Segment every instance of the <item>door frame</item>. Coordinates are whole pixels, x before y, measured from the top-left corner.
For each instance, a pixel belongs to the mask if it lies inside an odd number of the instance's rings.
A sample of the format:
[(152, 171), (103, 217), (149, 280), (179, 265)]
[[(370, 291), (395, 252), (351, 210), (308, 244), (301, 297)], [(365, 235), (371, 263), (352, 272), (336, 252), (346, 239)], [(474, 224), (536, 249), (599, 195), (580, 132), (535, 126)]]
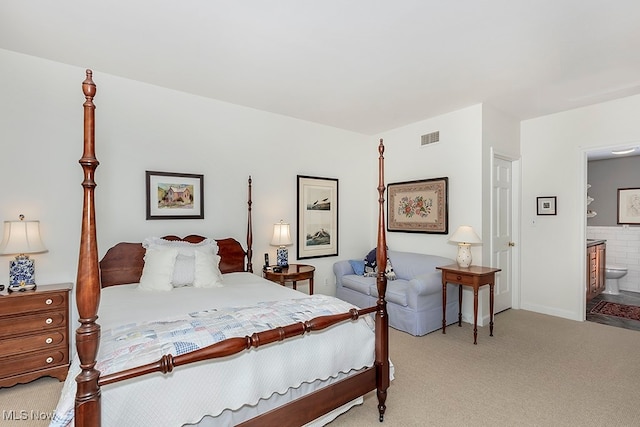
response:
[[(512, 235), (512, 240), (515, 244), (512, 249), (512, 267), (511, 276), (507, 279), (511, 281), (512, 297), (512, 309), (521, 309), (521, 294), (520, 277), (521, 263), (520, 259), (521, 253), (520, 249), (521, 205), (521, 159), (513, 157), (495, 150), (491, 146), (490, 151), (490, 191), (489, 212), (490, 218), (493, 218), (494, 212), (494, 200), (495, 196), (493, 187), (494, 169), (494, 159), (497, 158), (511, 163), (512, 183), (512, 209), (511, 213)], [(493, 239), (490, 239), (489, 246), (490, 265), (495, 265), (495, 260), (493, 254)], [(489, 221), (489, 235), (493, 237), (493, 221)]]

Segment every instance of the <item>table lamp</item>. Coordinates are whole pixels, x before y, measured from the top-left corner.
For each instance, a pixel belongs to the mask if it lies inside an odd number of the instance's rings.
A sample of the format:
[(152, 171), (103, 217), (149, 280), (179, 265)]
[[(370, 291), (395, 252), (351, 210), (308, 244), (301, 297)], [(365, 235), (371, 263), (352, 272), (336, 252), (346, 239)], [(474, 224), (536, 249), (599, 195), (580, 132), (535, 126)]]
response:
[(278, 246), (277, 253), (277, 265), (281, 267), (288, 267), (288, 251), (285, 246), (291, 245), (292, 243), (290, 235), (290, 226), (288, 223), (284, 223), (282, 220), (278, 223), (274, 224), (273, 235), (270, 245), (274, 246)]
[(459, 227), (449, 239), (449, 241), (458, 243), (458, 253), (456, 259), (459, 267), (466, 268), (470, 266), (472, 262), (472, 257), (470, 249), (471, 244), (481, 243), (481, 240), (471, 226), (464, 225)]
[(24, 288), (31, 289), (35, 287), (35, 272), (34, 261), (29, 258), (27, 254), (41, 253), (47, 251), (40, 237), (39, 221), (24, 221), (24, 215), (19, 215), (20, 221), (5, 221), (3, 238), (0, 244), (0, 255), (16, 255), (14, 260), (10, 260), (10, 277), (9, 290), (13, 290)]

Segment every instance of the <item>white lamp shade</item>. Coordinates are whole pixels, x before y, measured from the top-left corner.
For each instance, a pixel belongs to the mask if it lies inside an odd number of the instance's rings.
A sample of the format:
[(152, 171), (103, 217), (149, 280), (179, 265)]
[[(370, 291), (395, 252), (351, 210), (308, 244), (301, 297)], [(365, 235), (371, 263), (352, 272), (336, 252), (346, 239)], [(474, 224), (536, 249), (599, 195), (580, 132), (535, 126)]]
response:
[(292, 245), (292, 242), (290, 234), (290, 224), (282, 222), (274, 224), (273, 235), (270, 244), (274, 246), (285, 246)]
[(481, 239), (476, 233), (471, 226), (464, 225), (459, 227), (449, 239), (449, 241), (459, 243), (465, 243), (474, 244), (481, 243)]
[(39, 221), (5, 221), (3, 239), (0, 245), (0, 254), (6, 255), (17, 254), (28, 254), (46, 252), (47, 250), (42, 241), (40, 236)]

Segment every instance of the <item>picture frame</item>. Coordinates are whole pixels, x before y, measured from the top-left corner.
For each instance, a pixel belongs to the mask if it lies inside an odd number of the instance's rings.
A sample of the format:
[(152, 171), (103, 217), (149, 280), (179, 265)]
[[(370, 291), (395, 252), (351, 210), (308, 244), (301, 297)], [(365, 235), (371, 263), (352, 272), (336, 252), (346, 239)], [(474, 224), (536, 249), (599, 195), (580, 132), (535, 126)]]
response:
[(338, 256), (338, 179), (297, 175), (297, 259), (305, 259), (334, 256)]
[(182, 173), (176, 173), (153, 171), (146, 171), (146, 220), (171, 219), (204, 219), (204, 198), (203, 175)]
[(391, 232), (401, 232), (443, 234), (448, 234), (448, 177), (440, 177), (438, 178), (391, 183), (387, 187), (387, 230)]
[(617, 191), (617, 224), (623, 224), (636, 225), (640, 224), (640, 188), (619, 188)]
[(557, 196), (542, 196), (537, 198), (537, 215), (557, 215)]

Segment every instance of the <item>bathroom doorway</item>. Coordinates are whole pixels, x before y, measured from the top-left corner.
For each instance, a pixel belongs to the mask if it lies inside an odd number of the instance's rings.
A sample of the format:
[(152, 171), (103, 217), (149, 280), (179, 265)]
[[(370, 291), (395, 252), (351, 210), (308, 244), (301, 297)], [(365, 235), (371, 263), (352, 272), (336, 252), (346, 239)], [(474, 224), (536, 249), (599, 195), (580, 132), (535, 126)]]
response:
[[(595, 313), (591, 310), (598, 305), (608, 302), (640, 307), (640, 267), (637, 267), (640, 256), (640, 251), (635, 242), (640, 234), (640, 226), (620, 224), (618, 218), (618, 188), (640, 188), (640, 142), (618, 146), (613, 146), (586, 151), (585, 175), (585, 185), (591, 184), (585, 193), (586, 218), (584, 235), (587, 239), (606, 240), (605, 264), (609, 266), (622, 266), (632, 272), (619, 280), (620, 293), (615, 295), (604, 292), (596, 296), (585, 304), (585, 320), (636, 330), (640, 330), (640, 321)], [(586, 255), (584, 259), (586, 273), (587, 261)], [(624, 152), (616, 155), (612, 152)], [(616, 288), (609, 283), (610, 288)]]

